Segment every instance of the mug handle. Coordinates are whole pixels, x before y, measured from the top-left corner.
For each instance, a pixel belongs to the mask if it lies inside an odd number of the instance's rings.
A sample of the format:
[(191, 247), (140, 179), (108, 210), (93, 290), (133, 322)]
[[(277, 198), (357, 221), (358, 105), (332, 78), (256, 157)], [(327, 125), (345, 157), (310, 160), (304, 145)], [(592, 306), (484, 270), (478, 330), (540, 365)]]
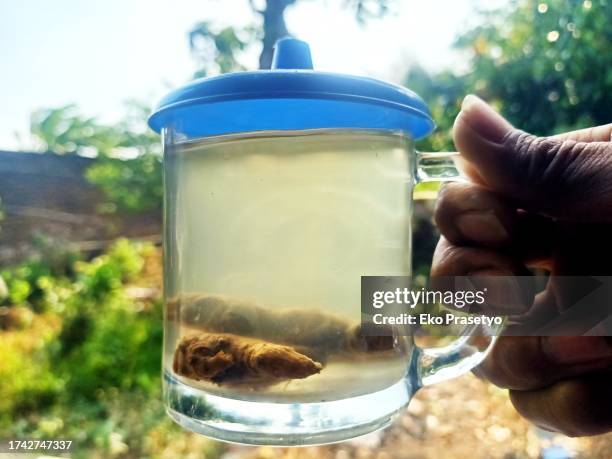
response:
[[(450, 379), (467, 373), (483, 361), (493, 346), (501, 329), (501, 326), (484, 327), (480, 326), (468, 326), (463, 332), (461, 337), (446, 346), (437, 348), (422, 348), (415, 346), (415, 352), (412, 365), (416, 376), (414, 383), (418, 388)], [(416, 183), (433, 182), (468, 181), (455, 166), (455, 159), (459, 156), (459, 152), (420, 152), (416, 151), (416, 168), (415, 173)]]

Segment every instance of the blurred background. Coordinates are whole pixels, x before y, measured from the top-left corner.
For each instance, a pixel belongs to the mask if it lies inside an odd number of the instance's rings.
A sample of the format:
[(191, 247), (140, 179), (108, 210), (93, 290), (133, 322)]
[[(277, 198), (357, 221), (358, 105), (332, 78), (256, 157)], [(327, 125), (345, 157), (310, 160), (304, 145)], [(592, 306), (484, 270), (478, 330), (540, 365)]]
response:
[[(160, 241), (162, 192), (159, 138), (146, 128), (146, 118), (156, 100), (169, 90), (200, 76), (269, 67), (274, 41), (290, 33), (310, 43), (316, 69), (372, 76), (405, 85), (420, 94), (429, 104), (439, 129), (418, 146), (425, 151), (453, 149), (450, 130), (464, 94), (475, 93), (491, 103), (520, 128), (541, 135), (610, 122), (612, 99), (612, 2), (608, 0), (493, 0), (489, 1), (335, 0), (121, 0), (89, 1), (0, 0), (0, 53), (3, 62), (0, 119), (0, 438), (74, 438), (74, 457), (337, 458), (612, 458), (612, 435), (575, 440), (539, 431), (518, 417), (503, 391), (470, 376), (421, 391), (393, 427), (341, 445), (286, 450), (225, 445), (184, 431), (167, 419), (161, 401), (160, 360), (162, 334)], [(426, 276), (437, 235), (431, 223), (431, 201), (436, 189), (419, 189), (415, 217), (415, 269)]]

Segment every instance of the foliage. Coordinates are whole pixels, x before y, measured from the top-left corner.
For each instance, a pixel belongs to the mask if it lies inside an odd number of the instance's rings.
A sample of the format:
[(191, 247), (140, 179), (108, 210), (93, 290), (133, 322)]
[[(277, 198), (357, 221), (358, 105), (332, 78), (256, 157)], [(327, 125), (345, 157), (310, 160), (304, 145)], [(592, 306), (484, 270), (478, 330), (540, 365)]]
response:
[(235, 27), (229, 26), (217, 31), (211, 25), (208, 21), (202, 21), (195, 25), (188, 34), (190, 50), (200, 69), (194, 74), (194, 78), (204, 77), (210, 75), (245, 70), (244, 66), (239, 63), (238, 55), (252, 43), (255, 31), (251, 28), (246, 28), (238, 31)]
[(159, 137), (146, 126), (146, 120), (151, 108), (134, 100), (127, 103), (127, 115), (116, 125), (105, 125), (92, 118), (87, 118), (79, 113), (74, 105), (52, 109), (39, 110), (32, 115), (31, 128), (32, 135), (44, 150), (60, 154), (78, 154), (96, 157), (96, 161), (86, 172), (87, 179), (100, 188), (108, 201), (101, 206), (101, 211), (143, 211), (161, 208), (163, 194)]
[[(141, 211), (161, 209), (163, 196), (161, 161), (161, 150), (159, 136), (148, 128), (146, 120), (151, 110), (148, 105), (135, 101), (129, 101), (127, 105), (128, 111), (124, 119), (114, 128), (120, 133), (122, 141), (114, 154), (107, 154), (99, 156), (97, 162), (87, 170), (86, 176), (90, 182), (96, 185), (101, 189), (108, 200), (105, 210), (112, 212), (116, 210), (129, 211)], [(130, 151), (131, 160), (119, 156), (121, 149)]]
[(357, 21), (362, 24), (366, 22), (368, 19), (379, 18), (389, 13), (390, 5), (397, 0), (343, 0), (348, 7), (354, 8)]
[(612, 32), (608, 20), (612, 15), (612, 2), (605, 0), (542, 0), (515, 0), (501, 10), (481, 13), (479, 25), (467, 31), (458, 38), (455, 47), (467, 57), (468, 67), (462, 72), (445, 71), (431, 76), (416, 66), (407, 76), (406, 83), (426, 99), (439, 126), (438, 132), (424, 142), (422, 148), (453, 148), (449, 133), (463, 96), (468, 93), (476, 93), (501, 110), (516, 126), (533, 133), (543, 135), (610, 122), (612, 101)]
[(93, 154), (108, 154), (114, 149), (121, 145), (121, 136), (119, 132), (111, 127), (100, 125), (94, 117), (86, 117), (78, 113), (76, 106), (71, 104), (57, 108), (51, 108), (38, 110), (31, 114), (30, 131), (35, 141), (39, 143), (42, 149), (57, 154), (86, 153)]
[(107, 200), (101, 207), (101, 212), (113, 212), (117, 210), (130, 211), (141, 211), (155, 209), (161, 209), (163, 194), (161, 163), (159, 156), (151, 154), (143, 154), (133, 159), (127, 160), (115, 158), (103, 157), (98, 159), (97, 163), (90, 167), (86, 172), (87, 179), (102, 190)]
[(541, 2), (523, 1), (504, 14), (488, 16), (484, 25), (461, 36), (456, 45), (463, 49), (470, 49), (473, 54), (472, 86), (489, 99), (503, 106), (510, 119), (530, 131), (540, 133), (608, 122), (612, 100), (612, 47), (612, 30), (609, 26), (609, 20), (612, 16), (612, 4), (606, 0), (583, 1), (550, 0)]
[(58, 247), (50, 241), (41, 236), (33, 241), (37, 254), (27, 261), (16, 267), (0, 271), (0, 276), (7, 283), (7, 294), (4, 298), (0, 298), (0, 306), (9, 304), (16, 305), (24, 305), (39, 313), (51, 311), (60, 312), (63, 307), (68, 291), (66, 290), (68, 278), (74, 275), (74, 265), (78, 258), (78, 254)]
[(159, 263), (159, 253), (151, 246), (119, 240), (106, 252), (90, 261), (80, 260), (70, 253), (52, 255), (47, 251), (46, 258), (38, 257), (1, 273), (8, 281), (9, 296), (3, 303), (8, 310), (28, 309), (34, 312), (33, 318), (25, 329), (9, 327), (2, 331), (0, 373), (0, 437), (74, 438), (77, 442), (77, 457), (90, 457), (93, 450), (105, 457), (127, 451), (137, 455), (147, 450), (148, 433), (161, 430), (179, 436), (179, 429), (174, 427), (164, 414), (160, 398), (159, 369), (161, 359), (162, 333), (161, 303), (157, 297), (140, 301), (129, 296), (129, 286), (134, 282), (142, 282), (144, 263)]
[[(261, 44), (259, 63), (259, 69), (269, 69), (271, 64), (274, 45), (278, 39), (291, 35), (284, 18), (285, 11), (299, 2), (299, 0), (246, 0), (255, 16), (253, 24), (240, 28), (229, 26), (219, 29), (208, 21), (197, 23), (189, 33), (189, 42), (190, 48), (198, 64), (199, 68), (194, 77), (200, 77), (246, 69), (240, 62), (240, 53), (254, 46)], [(389, 12), (390, 6), (397, 0), (341, 0), (342, 4), (354, 11), (357, 21), (362, 24), (371, 19), (382, 17)]]
[(460, 109), (461, 101), (467, 92), (467, 86), (462, 78), (448, 71), (435, 75), (430, 75), (421, 67), (417, 65), (412, 68), (406, 78), (406, 85), (426, 100), (429, 106), (431, 114), (437, 125), (436, 131), (431, 135), (419, 143), (418, 148), (423, 151), (443, 151), (453, 149), (451, 131), (454, 120)]

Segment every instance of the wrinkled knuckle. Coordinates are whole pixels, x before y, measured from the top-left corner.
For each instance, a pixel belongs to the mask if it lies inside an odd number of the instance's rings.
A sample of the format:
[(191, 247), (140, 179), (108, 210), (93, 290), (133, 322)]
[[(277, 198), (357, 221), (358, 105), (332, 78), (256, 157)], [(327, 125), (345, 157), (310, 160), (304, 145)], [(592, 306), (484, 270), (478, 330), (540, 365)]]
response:
[(443, 219), (444, 215), (446, 215), (452, 207), (452, 190), (449, 190), (448, 185), (444, 185), (439, 189), (435, 205), (434, 214), (434, 220), (438, 223), (438, 219)]
[(457, 267), (462, 265), (462, 261), (465, 256), (466, 249), (452, 244), (445, 238), (441, 237), (435, 250), (431, 270), (431, 276), (440, 276), (451, 275), (457, 271)]
[(604, 155), (596, 154), (596, 148), (604, 148), (605, 144), (601, 147), (584, 142), (567, 139), (562, 141), (557, 139), (546, 137), (539, 137), (520, 131), (512, 131), (505, 140), (505, 148), (510, 152), (508, 156), (514, 158), (514, 167), (507, 169), (514, 172), (516, 182), (521, 186), (528, 187), (540, 196), (541, 201), (553, 205), (559, 200), (578, 192), (587, 185), (589, 174), (595, 175), (596, 171), (593, 167), (593, 163), (602, 159)]
[(554, 163), (560, 149), (561, 143), (547, 138), (535, 136), (518, 130), (515, 134), (508, 139), (507, 148), (511, 149), (517, 163), (516, 173), (518, 178), (526, 185), (535, 186), (544, 185), (548, 176), (547, 172)]
[(447, 184), (440, 189), (438, 196), (436, 208), (442, 211), (454, 213), (460, 213), (475, 210), (487, 210), (501, 205), (493, 196), (491, 192), (481, 186), (469, 183), (454, 183)]
[(434, 223), (442, 230), (452, 228), (455, 218), (461, 211), (458, 204), (459, 196), (460, 192), (457, 190), (450, 189), (446, 186), (438, 195), (433, 215)]
[(609, 167), (611, 163), (612, 147), (612, 142), (574, 142), (572, 153), (577, 157), (580, 157), (583, 169), (596, 171), (603, 167)]
[(440, 187), (437, 198), (437, 207), (455, 207), (457, 202), (463, 197), (466, 191), (466, 186), (462, 184), (456, 183), (447, 183)]
[(447, 199), (448, 195), (452, 192), (453, 186), (454, 185), (451, 181), (451, 183), (445, 183), (441, 184), (441, 185), (438, 192), (437, 199), (439, 201), (445, 199)]
[(451, 245), (452, 244), (447, 244), (442, 246), (438, 255), (438, 267), (443, 271), (448, 271), (452, 267), (459, 266), (463, 264), (469, 257), (469, 249), (464, 247)]
[(578, 200), (590, 194), (605, 191), (599, 188), (603, 180), (599, 180), (599, 175), (610, 163), (610, 144), (580, 142), (572, 140), (565, 140), (558, 145), (555, 157), (545, 172), (544, 179), (551, 190), (558, 190), (557, 195), (561, 192), (564, 197), (572, 197)]
[(544, 139), (520, 130), (511, 130), (502, 141), (506, 149), (511, 151), (521, 161), (529, 162), (532, 156), (539, 151), (543, 151), (548, 146), (543, 144)]

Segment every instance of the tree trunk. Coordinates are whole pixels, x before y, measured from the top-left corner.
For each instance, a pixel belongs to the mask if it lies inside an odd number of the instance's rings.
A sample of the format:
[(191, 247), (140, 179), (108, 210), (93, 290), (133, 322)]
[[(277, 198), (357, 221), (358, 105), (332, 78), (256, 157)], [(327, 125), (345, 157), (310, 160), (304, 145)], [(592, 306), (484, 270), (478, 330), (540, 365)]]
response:
[(259, 64), (260, 69), (269, 69), (271, 65), (274, 45), (278, 39), (282, 38), (289, 35), (284, 18), (285, 9), (289, 6), (295, 3), (296, 0), (266, 0), (266, 5), (265, 10), (259, 12), (263, 18), (263, 27), (264, 31), (263, 44), (263, 48), (260, 55)]

